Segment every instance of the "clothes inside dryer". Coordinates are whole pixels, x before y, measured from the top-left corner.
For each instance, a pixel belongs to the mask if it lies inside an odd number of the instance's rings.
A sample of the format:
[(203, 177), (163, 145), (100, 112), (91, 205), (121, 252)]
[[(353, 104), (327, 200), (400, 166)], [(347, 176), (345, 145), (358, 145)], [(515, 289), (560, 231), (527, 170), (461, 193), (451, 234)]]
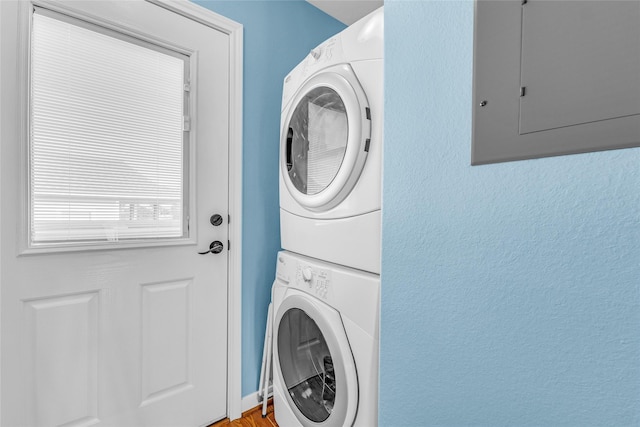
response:
[(286, 157), (288, 174), (296, 189), (304, 194), (312, 195), (320, 192), (330, 185), (340, 169), (345, 153), (348, 139), (348, 126), (345, 105), (336, 91), (327, 87), (317, 87), (309, 92), (300, 100), (290, 120), (287, 137)]
[(310, 420), (317, 423), (325, 421), (331, 414), (335, 403), (336, 391), (336, 381), (332, 358), (327, 342), (320, 329), (313, 319), (300, 309), (295, 308), (287, 311), (284, 315), (278, 327), (278, 346), (280, 365), (285, 383), (292, 400), (303, 415)]

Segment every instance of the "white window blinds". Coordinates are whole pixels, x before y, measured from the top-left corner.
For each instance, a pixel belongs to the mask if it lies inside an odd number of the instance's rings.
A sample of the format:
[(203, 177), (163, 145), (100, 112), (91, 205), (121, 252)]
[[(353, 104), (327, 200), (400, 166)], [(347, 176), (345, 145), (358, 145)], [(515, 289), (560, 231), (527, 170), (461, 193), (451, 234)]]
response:
[(185, 78), (188, 74), (188, 58), (177, 53), (38, 8), (33, 16), (31, 49), (30, 222), (31, 244), (94, 242), (184, 237), (186, 233), (186, 146), (183, 128), (185, 113)]

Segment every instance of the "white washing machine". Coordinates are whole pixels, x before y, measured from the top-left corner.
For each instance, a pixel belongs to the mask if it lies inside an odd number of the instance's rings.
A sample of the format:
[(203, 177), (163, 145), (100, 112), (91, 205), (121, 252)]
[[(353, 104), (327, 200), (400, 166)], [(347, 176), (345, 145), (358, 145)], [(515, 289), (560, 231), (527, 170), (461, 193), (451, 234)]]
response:
[(343, 265), (380, 274), (381, 161), (383, 136), (383, 10), (381, 7), (315, 48), (284, 80), (282, 107), (280, 173), (281, 236), (283, 249)]
[(338, 266), (288, 252), (283, 251), (278, 254), (276, 279), (272, 289), (273, 319), (273, 387), (275, 418), (280, 427), (344, 427), (348, 426), (367, 427), (377, 426), (380, 279), (378, 275)]

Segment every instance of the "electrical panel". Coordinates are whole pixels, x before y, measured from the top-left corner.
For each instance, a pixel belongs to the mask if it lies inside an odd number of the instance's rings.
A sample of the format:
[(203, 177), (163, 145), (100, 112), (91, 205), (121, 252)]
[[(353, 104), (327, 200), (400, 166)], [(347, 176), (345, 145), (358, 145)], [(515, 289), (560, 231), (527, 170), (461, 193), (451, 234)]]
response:
[(594, 151), (640, 146), (640, 0), (477, 0), (475, 14), (472, 165)]

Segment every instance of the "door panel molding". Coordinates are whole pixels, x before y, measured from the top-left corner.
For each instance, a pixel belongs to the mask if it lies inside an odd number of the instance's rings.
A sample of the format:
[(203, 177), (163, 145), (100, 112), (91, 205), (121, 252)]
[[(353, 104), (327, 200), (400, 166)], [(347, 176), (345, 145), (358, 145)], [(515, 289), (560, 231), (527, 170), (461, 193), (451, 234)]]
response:
[(191, 324), (193, 317), (191, 308), (192, 304), (192, 279), (167, 282), (142, 284), (141, 289), (142, 294), (140, 311), (142, 315), (140, 336), (142, 337), (141, 366), (142, 379), (141, 384), (141, 407), (194, 387), (191, 381), (191, 355), (192, 343)]
[[(98, 347), (100, 338), (99, 317), (100, 291), (94, 291), (85, 293), (66, 295), (56, 295), (23, 301), (26, 328), (25, 335), (25, 353), (29, 367), (29, 377), (24, 380), (33, 399), (28, 410), (29, 425), (41, 425), (47, 420), (56, 420), (56, 425), (76, 424), (81, 425), (90, 425), (98, 420)], [(59, 403), (58, 396), (73, 396), (73, 405), (66, 406)], [(46, 377), (48, 381), (38, 381), (36, 377)]]

